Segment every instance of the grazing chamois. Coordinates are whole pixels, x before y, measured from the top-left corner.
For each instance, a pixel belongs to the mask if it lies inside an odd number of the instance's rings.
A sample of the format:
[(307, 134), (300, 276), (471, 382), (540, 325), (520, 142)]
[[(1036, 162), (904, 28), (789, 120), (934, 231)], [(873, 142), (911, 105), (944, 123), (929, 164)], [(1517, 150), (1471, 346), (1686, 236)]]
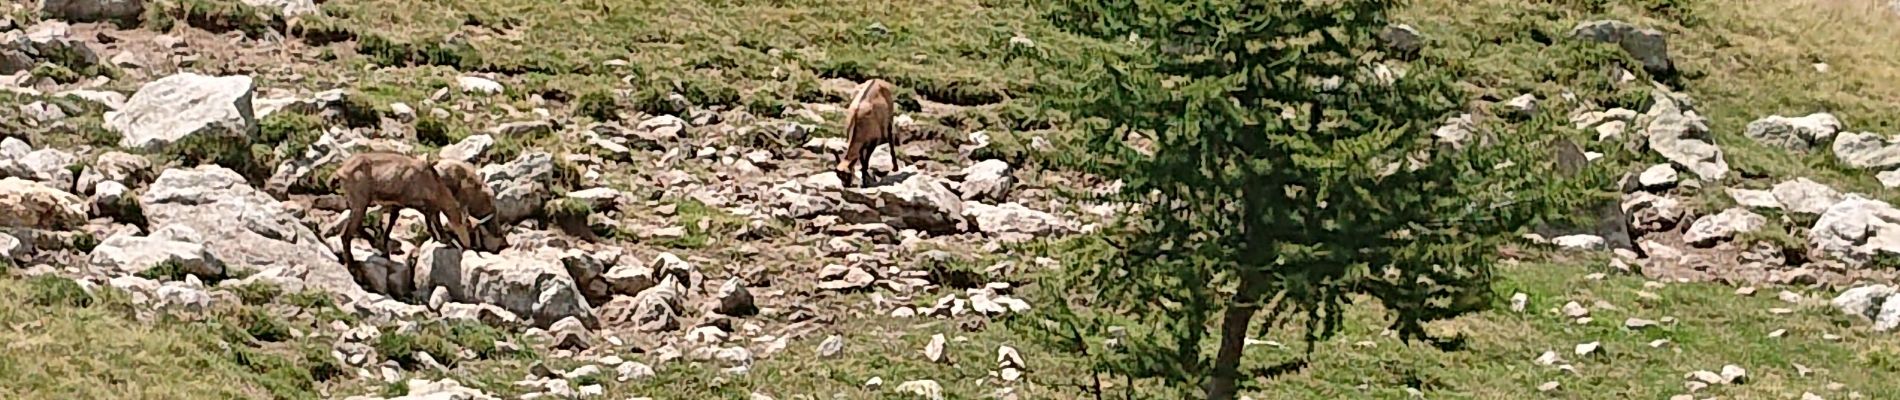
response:
[[(343, 189), (350, 213), (342, 230), (340, 258), (360, 283), (366, 281), (360, 268), (356, 268), (350, 242), (363, 228), (362, 223), (368, 208), (373, 205), (382, 206), (388, 211), (384, 217), (394, 221), (402, 208), (412, 208), (421, 212), (431, 224), (439, 213), (448, 215), (448, 224), (457, 245), (467, 249), (469, 242), (469, 215), (449, 183), (445, 182), (437, 173), (431, 162), (401, 154), (386, 152), (367, 152), (356, 154), (342, 162), (330, 178), (331, 187)], [(388, 254), (389, 236), (386, 230), (378, 250)]]
[(894, 169), (899, 167), (898, 156), (899, 136), (894, 127), (894, 97), (892, 84), (880, 79), (870, 79), (859, 86), (846, 112), (844, 128), (849, 144), (847, 150), (839, 157), (839, 161), (834, 168), (840, 179), (850, 185), (850, 169), (856, 164), (859, 174), (858, 187), (870, 186), (871, 178), (870, 160), (877, 145), (889, 144), (892, 165)]

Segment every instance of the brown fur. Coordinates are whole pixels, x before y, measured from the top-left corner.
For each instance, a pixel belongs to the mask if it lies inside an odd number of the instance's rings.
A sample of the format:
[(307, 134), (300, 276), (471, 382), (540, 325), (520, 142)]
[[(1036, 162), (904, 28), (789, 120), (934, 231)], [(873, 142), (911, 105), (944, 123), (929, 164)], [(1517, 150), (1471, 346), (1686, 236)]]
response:
[[(474, 247), (487, 251), (499, 251), (506, 246), (504, 231), (504, 221), (497, 220), (493, 191), (482, 179), (474, 165), (459, 160), (444, 159), (435, 161), (433, 166), (438, 176), (461, 203), (470, 216), (479, 222), (476, 231), (471, 232), (475, 241)], [(432, 219), (428, 221), (432, 225), (437, 222)]]
[(844, 129), (850, 144), (834, 168), (841, 180), (849, 181), (850, 169), (856, 164), (859, 174), (858, 186), (868, 186), (871, 180), (870, 159), (878, 145), (887, 144), (891, 146), (891, 160), (894, 168), (899, 166), (897, 151), (900, 141), (893, 124), (895, 110), (894, 103), (893, 84), (880, 79), (871, 79), (860, 85), (846, 113)]
[[(363, 274), (355, 265), (350, 243), (361, 230), (365, 213), (371, 205), (383, 206), (387, 210), (386, 217), (393, 221), (401, 208), (413, 208), (422, 212), (428, 220), (434, 220), (438, 213), (446, 214), (457, 243), (465, 247), (469, 240), (469, 215), (448, 185), (439, 177), (429, 161), (417, 159), (406, 155), (384, 152), (367, 152), (354, 155), (342, 162), (332, 176), (332, 186), (344, 191), (351, 212), (342, 230), (342, 247), (340, 257), (353, 276)], [(379, 250), (387, 254), (389, 241), (386, 233)], [(355, 276), (360, 283), (366, 281), (362, 276)]]

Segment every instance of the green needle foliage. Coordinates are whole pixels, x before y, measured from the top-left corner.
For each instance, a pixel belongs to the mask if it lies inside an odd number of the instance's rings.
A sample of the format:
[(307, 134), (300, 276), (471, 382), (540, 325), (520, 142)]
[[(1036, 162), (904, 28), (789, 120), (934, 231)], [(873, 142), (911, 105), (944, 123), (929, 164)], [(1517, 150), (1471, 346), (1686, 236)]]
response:
[[(1479, 134), (1461, 143), (1435, 138), (1434, 129), (1465, 106), (1464, 96), (1453, 84), (1458, 65), (1425, 58), (1403, 66), (1380, 51), (1378, 37), (1396, 0), (1075, 0), (1060, 2), (1048, 15), (1068, 32), (1126, 43), (1089, 59), (1093, 65), (1057, 65), (1082, 75), (1065, 105), (1092, 129), (1085, 169), (1123, 180), (1121, 190), (1094, 200), (1138, 205), (1114, 226), (1079, 246), (1067, 276), (1046, 286), (1058, 289), (1042, 327), (1079, 349), (1111, 321), (1152, 328), (1131, 333), (1113, 354), (1097, 354), (1099, 372), (1163, 380), (1184, 391), (1203, 390), (1209, 399), (1232, 399), (1239, 388), (1242, 339), (1300, 319), (1308, 342), (1325, 339), (1337, 330), (1350, 295), (1365, 294), (1382, 302), (1396, 317), (1393, 326), (1405, 340), (1430, 339), (1419, 325), (1492, 305), (1491, 268), (1499, 240), (1585, 205), (1587, 189), (1606, 182), (1602, 173), (1556, 174), (1549, 143), (1522, 131)], [(1153, 147), (1130, 145), (1130, 137), (1145, 138)], [(1529, 127), (1556, 125), (1536, 120)]]

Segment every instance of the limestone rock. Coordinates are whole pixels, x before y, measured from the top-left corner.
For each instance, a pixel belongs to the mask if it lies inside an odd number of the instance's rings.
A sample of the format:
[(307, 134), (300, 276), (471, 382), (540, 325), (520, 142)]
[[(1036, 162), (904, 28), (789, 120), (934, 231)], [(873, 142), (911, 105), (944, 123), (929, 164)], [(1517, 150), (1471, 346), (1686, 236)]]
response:
[(1806, 151), (1815, 145), (1825, 143), (1833, 139), (1834, 135), (1842, 129), (1842, 123), (1832, 115), (1827, 113), (1817, 113), (1801, 117), (1784, 117), (1777, 115), (1766, 117), (1752, 122), (1747, 125), (1744, 132), (1745, 136), (1762, 143), (1791, 150)]
[(1767, 223), (1766, 218), (1742, 208), (1731, 208), (1718, 214), (1698, 219), (1683, 236), (1684, 241), (1697, 246), (1710, 246), (1717, 242), (1732, 239), (1736, 234), (1751, 232), (1759, 229)]
[(417, 289), (431, 291), (438, 286), (447, 288), (451, 298), (458, 302), (491, 304), (522, 316), (538, 327), (546, 327), (564, 318), (573, 317), (590, 326), (596, 321), (593, 312), (573, 278), (569, 276), (561, 260), (561, 251), (551, 248), (527, 250), (517, 247), (495, 254), (459, 250), (432, 242), (417, 250)]
[(1882, 169), (1900, 165), (1900, 143), (1894, 139), (1880, 134), (1860, 132), (1840, 132), (1832, 145), (1832, 151), (1839, 162), (1848, 167), (1868, 169)]
[(0, 180), (0, 226), (55, 230), (65, 230), (74, 228), (85, 223), (88, 204), (83, 198), (39, 183), (17, 178), (10, 177)]
[(254, 93), (253, 80), (247, 76), (214, 77), (189, 73), (181, 73), (144, 84), (119, 110), (105, 112), (103, 128), (123, 135), (119, 147), (156, 151), (189, 137), (198, 136), (207, 141), (237, 140), (246, 144), (256, 132), (257, 127), (252, 103)]
[(1614, 43), (1631, 55), (1641, 60), (1646, 70), (1656, 74), (1663, 74), (1675, 71), (1668, 53), (1668, 45), (1665, 35), (1659, 30), (1643, 28), (1622, 21), (1608, 20), (1597, 20), (1579, 23), (1571, 32), (1572, 37), (1607, 43)]

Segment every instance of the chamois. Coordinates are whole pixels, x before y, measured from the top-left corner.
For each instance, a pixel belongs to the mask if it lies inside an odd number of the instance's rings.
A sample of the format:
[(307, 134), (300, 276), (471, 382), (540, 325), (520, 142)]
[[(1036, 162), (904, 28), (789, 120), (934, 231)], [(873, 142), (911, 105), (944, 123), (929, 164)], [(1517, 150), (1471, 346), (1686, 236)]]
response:
[(849, 174), (853, 164), (857, 164), (859, 175), (858, 187), (870, 185), (871, 175), (870, 160), (876, 147), (881, 144), (889, 144), (893, 169), (899, 166), (897, 151), (900, 141), (893, 122), (895, 109), (894, 105), (893, 84), (880, 79), (870, 79), (859, 86), (847, 110), (844, 125), (849, 145), (834, 168), (840, 179), (849, 182)]
[[(365, 213), (371, 205), (385, 206), (387, 218), (394, 220), (402, 208), (412, 208), (422, 212), (432, 224), (439, 212), (448, 216), (448, 224), (457, 245), (467, 249), (469, 242), (469, 215), (449, 183), (444, 181), (430, 162), (405, 155), (387, 152), (367, 152), (356, 154), (342, 162), (330, 178), (331, 187), (342, 189), (351, 212), (342, 230), (340, 258), (359, 282), (365, 281), (355, 264), (350, 243), (361, 229)], [(388, 232), (378, 249), (386, 254), (389, 246)]]

